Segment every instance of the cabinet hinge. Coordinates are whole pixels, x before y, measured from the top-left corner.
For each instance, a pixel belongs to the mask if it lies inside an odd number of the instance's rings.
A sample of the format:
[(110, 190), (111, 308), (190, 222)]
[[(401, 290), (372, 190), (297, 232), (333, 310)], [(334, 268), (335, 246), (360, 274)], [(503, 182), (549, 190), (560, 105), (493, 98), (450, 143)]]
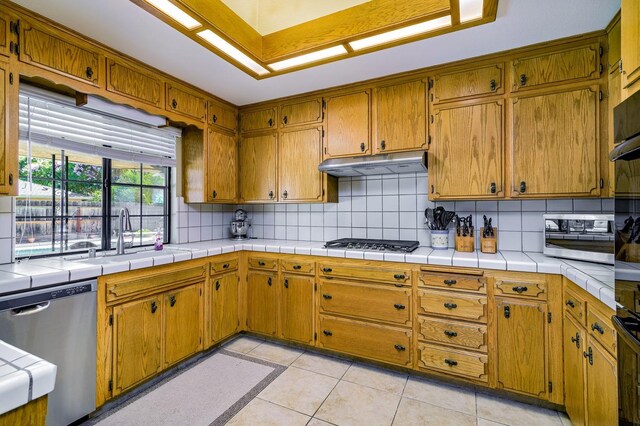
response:
[(324, 154), (327, 154), (327, 149), (328, 148), (324, 147)]
[(432, 145), (431, 144), (431, 139), (432, 141), (431, 135), (428, 135), (427, 140), (428, 138), (428, 146)]
[(600, 187), (601, 189), (604, 188), (604, 179), (601, 178), (600, 181)]
[(602, 46), (600, 46), (599, 49), (599, 56), (602, 57), (604, 52), (604, 50)]
[(113, 390), (113, 381), (111, 380), (109, 380), (108, 385), (108, 391), (111, 393)]
[(325, 135), (325, 131), (323, 128), (322, 130), (322, 137), (323, 139)]
[(428, 82), (428, 89), (432, 89), (434, 84), (434, 81), (431, 79), (429, 79)]
[(602, 74), (604, 70), (604, 66), (601, 62), (599, 69), (599, 73)]
[(552, 313), (550, 312), (548, 312), (547, 317), (548, 323), (551, 323), (552, 321)]
[(325, 195), (325, 191), (326, 190), (322, 189), (322, 197), (326, 196)]
[(110, 314), (109, 319), (109, 326), (112, 326), (113, 324), (113, 314)]
[(553, 389), (553, 385), (551, 381), (549, 381), (548, 384), (548, 392), (551, 393), (552, 393)]
[(603, 92), (601, 91), (599, 91), (599, 100), (602, 101), (604, 97), (603, 96)]
[(317, 291), (317, 283), (314, 283), (314, 291)]
[(317, 332), (314, 332), (314, 340), (317, 340)]
[(322, 108), (323, 110), (326, 109), (326, 100), (324, 99), (322, 99)]
[(13, 85), (14, 79), (13, 73), (11, 71), (9, 74), (9, 84), (12, 85)]

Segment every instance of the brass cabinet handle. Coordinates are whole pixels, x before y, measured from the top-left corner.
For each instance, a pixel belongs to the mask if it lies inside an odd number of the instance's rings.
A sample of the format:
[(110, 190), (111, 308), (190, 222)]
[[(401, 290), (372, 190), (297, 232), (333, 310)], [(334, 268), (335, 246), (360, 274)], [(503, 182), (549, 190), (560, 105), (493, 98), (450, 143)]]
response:
[(458, 333), (453, 331), (445, 330), (444, 332), (445, 336), (449, 337), (450, 338), (457, 337)]
[(592, 349), (590, 346), (588, 349), (588, 352), (583, 352), (583, 356), (586, 358), (588, 358), (590, 366), (591, 365), (593, 365), (593, 354)]
[(274, 120), (271, 118), (270, 118), (267, 123), (269, 127), (272, 127), (274, 123)]
[(570, 300), (567, 300), (565, 304), (570, 307), (573, 308), (575, 308), (575, 302), (573, 300), (569, 299)]
[(223, 269), (228, 269), (230, 266), (230, 264), (226, 263), (224, 264), (223, 265)]
[(366, 145), (364, 144), (366, 143), (362, 143), (361, 142), (360, 147), (361, 152), (365, 152)]
[(218, 197), (217, 196), (217, 192), (214, 190), (213, 189), (212, 196), (214, 198)]
[(383, 140), (380, 142), (380, 146), (381, 150), (385, 150), (386, 146), (386, 144), (385, 140)]
[(13, 180), (14, 182), (13, 175), (11, 172), (9, 175), (8, 181), (9, 183), (9, 185), (13, 185)]
[(177, 108), (178, 104), (177, 100), (175, 99), (173, 99), (171, 103), (171, 105), (173, 109)]
[(270, 287), (272, 284), (272, 279), (270, 276), (267, 281), (267, 283)]
[(154, 301), (152, 301), (150, 306), (151, 308), (151, 313), (154, 314), (157, 310), (157, 303)]
[(525, 193), (526, 191), (526, 183), (525, 181), (521, 181), (520, 184), (520, 191), (521, 193)]
[(444, 307), (450, 310), (456, 309), (457, 308), (457, 304), (453, 303), (444, 303)]
[(258, 265), (261, 266), (265, 266), (266, 264), (266, 263), (262, 261), (258, 261)]
[(91, 67), (87, 67), (85, 71), (87, 78), (91, 79), (94, 73), (93, 69)]
[(398, 310), (402, 310), (406, 309), (405, 305), (397, 303), (393, 305), (395, 306), (394, 307)]
[(398, 280), (402, 280), (406, 279), (406, 275), (404, 273), (402, 274), (394, 274), (394, 278)]
[(521, 86), (525, 86), (527, 82), (527, 78), (526, 74), (521, 74), (519, 78), (519, 81)]
[(510, 318), (510, 308), (509, 306), (505, 306), (503, 310), (504, 316), (506, 319)]
[(323, 334), (326, 336), (331, 336), (334, 334), (329, 330), (323, 330)]
[(285, 279), (284, 282), (284, 287), (288, 289), (289, 288), (289, 284), (287, 279)]
[(446, 285), (451, 286), (456, 284), (457, 282), (456, 280), (452, 279), (446, 279), (442, 282)]
[(492, 182), (490, 185), (490, 191), (493, 195), (494, 194), (497, 192), (497, 187), (495, 182)]
[(577, 348), (580, 348), (580, 335), (577, 331), (575, 337), (571, 337), (571, 342), (574, 343), (575, 343)]
[(212, 117), (212, 122), (215, 123), (217, 122), (217, 116), (214, 114)]
[(273, 199), (274, 197), (274, 193), (273, 191), (269, 191), (268, 195), (269, 197), (269, 199)]
[(295, 270), (299, 270), (301, 269), (301, 265), (294, 265), (293, 268)]
[(177, 301), (175, 295), (171, 295), (169, 301), (170, 299), (170, 306), (173, 307), (174, 307)]
[(216, 281), (215, 286), (215, 290), (218, 291), (220, 287), (220, 285), (219, 281)]
[(288, 195), (288, 191), (286, 190), (285, 190), (282, 195), (284, 199), (287, 199)]
[(331, 268), (326, 267), (322, 269), (324, 271), (322, 272), (328, 273), (332, 272), (332, 268)]
[(450, 367), (454, 367), (458, 365), (458, 362), (454, 360), (448, 359), (444, 359), (444, 363), (450, 366)]
[(604, 334), (604, 329), (596, 322), (594, 323), (593, 323), (591, 327), (592, 331), (597, 331), (601, 334)]
[(401, 351), (405, 351), (406, 349), (406, 347), (402, 345), (398, 344), (395, 344), (394, 347), (396, 350)]
[(495, 79), (491, 79), (493, 80), (490, 80), (490, 91), (492, 92), (496, 91), (497, 87)]
[(527, 286), (515, 286), (511, 289), (515, 292), (519, 294), (522, 294), (523, 292), (527, 292), (528, 290)]
[(324, 294), (322, 295), (324, 299), (328, 300), (332, 299), (332, 295), (328, 294)]
[(285, 115), (282, 119), (283, 124), (285, 124), (285, 126), (288, 122), (288, 117)]

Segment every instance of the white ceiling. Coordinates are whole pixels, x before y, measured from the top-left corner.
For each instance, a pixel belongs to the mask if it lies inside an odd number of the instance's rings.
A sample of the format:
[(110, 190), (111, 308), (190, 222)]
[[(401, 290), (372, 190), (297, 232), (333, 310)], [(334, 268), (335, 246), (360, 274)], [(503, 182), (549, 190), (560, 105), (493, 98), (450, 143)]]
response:
[(126, 0), (13, 0), (19, 4), (161, 70), (238, 105), (242, 105), (359, 81), (546, 41), (605, 28), (620, 7), (620, 0), (499, 0), (497, 19), (492, 23), (440, 36), (259, 81), (248, 75)]

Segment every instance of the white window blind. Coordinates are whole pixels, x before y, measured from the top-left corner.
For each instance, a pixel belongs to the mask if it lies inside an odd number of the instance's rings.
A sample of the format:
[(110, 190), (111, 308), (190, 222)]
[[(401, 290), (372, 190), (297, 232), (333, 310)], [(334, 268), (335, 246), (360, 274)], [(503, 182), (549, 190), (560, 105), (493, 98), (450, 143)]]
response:
[(176, 138), (181, 135), (180, 129), (168, 127), (159, 128), (96, 111), (83, 107), (76, 107), (74, 99), (27, 86), (21, 86), (19, 100), (19, 123), (21, 140), (106, 158), (143, 163), (151, 165), (172, 167), (176, 165)]

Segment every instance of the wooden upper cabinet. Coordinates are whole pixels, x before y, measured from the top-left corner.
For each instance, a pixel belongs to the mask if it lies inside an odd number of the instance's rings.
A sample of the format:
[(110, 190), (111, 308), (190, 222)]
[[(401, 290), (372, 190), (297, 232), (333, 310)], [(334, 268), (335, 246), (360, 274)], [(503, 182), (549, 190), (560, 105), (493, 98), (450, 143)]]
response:
[(327, 132), (325, 141), (324, 154), (326, 158), (362, 155), (371, 154), (371, 90), (365, 90), (357, 92), (330, 96), (325, 99), (326, 109), (326, 124)]
[(610, 30), (607, 34), (608, 44), (608, 50), (607, 54), (608, 58), (609, 73), (620, 73), (621, 47), (621, 23), (619, 19)]
[(8, 15), (0, 11), (0, 55), (10, 56), (10, 51), (9, 49), (10, 45), (10, 25), (11, 21)]
[(202, 349), (202, 317), (202, 284), (194, 284), (180, 289), (171, 291), (163, 295), (165, 350), (164, 358), (166, 367), (184, 359)]
[(512, 62), (512, 90), (516, 91), (558, 83), (565, 83), (574, 80), (582, 80), (600, 77), (600, 46), (595, 43), (588, 46), (577, 47), (554, 53), (542, 53), (537, 55), (519, 58)]
[(439, 74), (434, 77), (431, 98), (432, 103), (437, 103), (487, 95), (500, 94), (504, 93), (503, 78), (503, 64), (499, 64), (468, 70)]
[(268, 130), (273, 130), (277, 129), (277, 107), (273, 106), (258, 110), (248, 111), (244, 111), (240, 113), (240, 128), (241, 132), (263, 131)]
[(434, 113), (433, 140), (429, 158), (430, 183), (433, 189), (430, 193), (430, 199), (481, 198), (504, 198), (503, 177), (503, 100), (478, 104), (437, 109)]
[(238, 124), (238, 113), (236, 109), (230, 106), (211, 100), (208, 103), (208, 108), (207, 121), (209, 125), (215, 127), (234, 132), (237, 132)]
[(315, 99), (307, 100), (301, 100), (281, 105), (280, 109), (281, 125), (284, 128), (292, 126), (313, 124), (322, 122), (323, 118), (323, 106), (322, 101), (319, 97)]
[(422, 79), (413, 81), (384, 86), (375, 89), (375, 115), (376, 137), (375, 153), (385, 152), (427, 149), (426, 111), (427, 105), (427, 83)]
[[(621, 53), (623, 76), (622, 87), (627, 88), (640, 79), (640, 3), (636, 0), (621, 0)], [(640, 84), (636, 84), (629, 94), (627, 91), (626, 98), (634, 92), (640, 89)]]
[(102, 75), (104, 67), (104, 58), (98, 50), (88, 44), (81, 42), (79, 38), (66, 35), (59, 31), (54, 32), (29, 23), (25, 21), (20, 21), (20, 53), (19, 58), (23, 62), (37, 66), (72, 79), (99, 87), (104, 80)]
[(596, 196), (600, 195), (599, 131), (598, 127), (599, 107), (599, 85), (577, 89), (573, 89), (535, 96), (521, 96), (512, 99), (511, 178), (512, 182), (511, 197), (572, 196)]
[(210, 343), (215, 343), (233, 334), (238, 330), (239, 322), (239, 278), (236, 272), (224, 275), (218, 276), (210, 278), (210, 306), (209, 311), (210, 331)]
[(235, 135), (230, 135), (226, 133), (218, 132), (212, 129), (208, 129), (208, 133), (206, 153), (207, 185), (207, 201), (212, 202), (234, 202), (237, 198), (238, 160), (238, 149)]
[(318, 166), (322, 160), (322, 127), (314, 127), (306, 129), (281, 132), (278, 144), (278, 164), (279, 200), (284, 201), (321, 201), (323, 196), (323, 174), (318, 171)]
[(163, 108), (164, 102), (164, 81), (152, 72), (120, 59), (107, 58), (107, 77), (106, 90), (113, 93), (118, 94), (139, 102), (159, 108)]
[(239, 152), (238, 161), (241, 166), (240, 179), (240, 201), (273, 201), (277, 200), (276, 163), (277, 141), (277, 133), (269, 133), (269, 134), (242, 136), (239, 142)]
[[(7, 60), (0, 57), (0, 194), (7, 195), (17, 195), (18, 193), (18, 130), (18, 77), (17, 73), (12, 73), (11, 69)], [(15, 108), (10, 107), (15, 104)]]
[(315, 277), (311, 276), (304, 276), (289, 274), (283, 274), (281, 281), (281, 296), (279, 301), (280, 323), (280, 337), (301, 343), (313, 345), (314, 339), (314, 318), (315, 314), (314, 309), (314, 291)]
[(200, 94), (185, 88), (177, 84), (170, 82), (166, 82), (166, 110), (171, 111), (196, 120), (205, 121), (206, 117), (206, 101)]

